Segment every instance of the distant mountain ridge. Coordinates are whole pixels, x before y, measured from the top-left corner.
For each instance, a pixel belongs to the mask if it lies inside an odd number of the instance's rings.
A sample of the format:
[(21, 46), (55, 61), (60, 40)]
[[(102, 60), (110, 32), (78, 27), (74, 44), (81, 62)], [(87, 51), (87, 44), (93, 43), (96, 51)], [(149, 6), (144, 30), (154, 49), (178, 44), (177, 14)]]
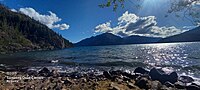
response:
[(151, 37), (139, 36), (135, 35), (127, 37), (122, 38), (113, 34), (109, 33), (105, 33), (95, 36), (88, 38), (85, 39), (77, 43), (75, 43), (75, 46), (94, 46), (111, 45), (115, 45), (132, 44), (140, 44), (157, 43), (165, 43), (182, 42), (199, 42), (200, 40), (200, 26), (198, 27), (197, 27), (193, 29), (183, 33), (176, 35), (165, 38), (157, 38)]
[(75, 46), (95, 46), (110, 45), (121, 45), (123, 40), (121, 37), (114, 35), (110, 33), (103, 33), (105, 34), (98, 35), (94, 37), (95, 36), (93, 36), (89, 38), (84, 39), (81, 41), (77, 43), (75, 43)]
[(200, 26), (198, 27), (197, 27), (193, 29), (183, 33), (169, 37), (161, 39), (159, 42), (159, 43), (163, 43), (178, 42), (195, 42), (200, 41)]
[(124, 39), (124, 43), (127, 44), (144, 44), (153, 43), (157, 43), (161, 38), (152, 37), (148, 37), (142, 36), (132, 35), (134, 36), (131, 36), (123, 38)]
[(161, 38), (146, 37), (142, 36), (136, 36), (136, 35), (123, 38), (120, 37), (110, 33), (105, 33), (95, 36), (93, 36), (89, 38), (87, 38), (77, 43), (75, 43), (75, 46), (96, 46), (111, 45), (116, 45), (131, 44), (141, 44), (154, 43), (158, 42)]
[(0, 52), (13, 52), (22, 51), (41, 50), (56, 49), (60, 49), (70, 47), (72, 47), (72, 43), (65, 39), (60, 35), (59, 35), (52, 30), (48, 28), (48, 27), (33, 19), (23, 14), (15, 12), (13, 12), (4, 6), (2, 5), (0, 5)]

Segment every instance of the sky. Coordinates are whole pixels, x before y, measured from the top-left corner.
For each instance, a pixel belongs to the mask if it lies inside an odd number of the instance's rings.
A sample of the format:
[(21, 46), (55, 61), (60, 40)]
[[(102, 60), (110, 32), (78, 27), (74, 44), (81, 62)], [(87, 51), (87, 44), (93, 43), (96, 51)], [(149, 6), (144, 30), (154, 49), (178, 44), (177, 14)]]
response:
[[(119, 8), (114, 13), (112, 7), (106, 8), (102, 8), (98, 7), (98, 5), (106, 2), (106, 0), (0, 0), (0, 2), (10, 8), (14, 12), (19, 12), (27, 15), (40, 22), (44, 24), (59, 34), (60, 34), (65, 38), (74, 43), (75, 43), (83, 39), (103, 33), (107, 32), (124, 37), (134, 35), (146, 36), (151, 37), (166, 37), (182, 33), (192, 28), (193, 26), (190, 21), (182, 18), (178, 18), (173, 15), (169, 15), (168, 17), (165, 17), (170, 6), (169, 1), (171, 0), (142, 0), (136, 4), (133, 2), (138, 2), (134, 0), (126, 0), (124, 8)], [(139, 9), (135, 7), (138, 3), (142, 7)]]

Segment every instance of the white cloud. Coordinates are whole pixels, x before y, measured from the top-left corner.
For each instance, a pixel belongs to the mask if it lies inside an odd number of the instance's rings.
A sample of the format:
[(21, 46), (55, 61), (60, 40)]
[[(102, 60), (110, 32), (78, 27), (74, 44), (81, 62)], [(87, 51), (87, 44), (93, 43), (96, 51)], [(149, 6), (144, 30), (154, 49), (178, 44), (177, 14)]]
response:
[(13, 12), (17, 12), (17, 10), (15, 9), (9, 9)]
[(102, 33), (108, 32), (112, 32), (111, 23), (112, 22), (108, 22), (104, 23), (95, 27), (95, 32), (104, 32)]
[[(62, 30), (64, 30), (69, 29), (69, 25), (64, 23), (65, 24), (55, 24), (61, 21), (62, 19), (58, 17), (57, 16), (56, 14), (50, 11), (49, 10), (49, 15), (43, 15), (39, 13), (32, 8), (20, 8), (19, 11), (20, 12), (38, 21), (52, 29), (56, 28)], [(11, 9), (11, 11), (15, 11), (13, 12), (17, 11), (15, 9)]]
[(56, 24), (58, 25), (54, 25), (53, 28), (59, 28), (61, 30), (69, 29), (70, 26), (66, 24)]
[(161, 27), (157, 26), (157, 24), (156, 17), (154, 16), (140, 17), (132, 13), (128, 13), (128, 11), (126, 11), (122, 16), (118, 18), (118, 22), (117, 26), (113, 27), (111, 25), (111, 21), (109, 22), (104, 23), (97, 26), (96, 26), (95, 30), (96, 34), (98, 32), (103, 33), (107, 32), (112, 33), (116, 35), (119, 35), (124, 37), (127, 36), (136, 35), (152, 37), (166, 37), (171, 36), (185, 32), (186, 30), (177, 29), (175, 26), (165, 27), (167, 26)]
[(135, 23), (137, 20), (138, 19), (140, 18), (134, 14), (128, 13), (128, 11), (126, 11), (122, 16), (118, 18), (119, 23), (117, 24), (130, 23)]
[(151, 34), (149, 35), (153, 35), (159, 37), (167, 37), (179, 34), (185, 32), (186, 30), (177, 29), (175, 26), (167, 27), (163, 26), (165, 27), (162, 27), (154, 26), (150, 28), (150, 32)]

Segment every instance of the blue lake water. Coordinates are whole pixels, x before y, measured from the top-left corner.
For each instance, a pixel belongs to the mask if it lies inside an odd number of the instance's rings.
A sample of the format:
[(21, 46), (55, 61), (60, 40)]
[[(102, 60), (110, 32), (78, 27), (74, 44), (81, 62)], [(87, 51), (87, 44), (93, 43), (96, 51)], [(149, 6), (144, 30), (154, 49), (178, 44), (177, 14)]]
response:
[[(180, 74), (184, 74), (193, 76), (200, 79), (199, 73), (200, 74), (200, 42), (195, 42), (193, 43), (175, 43), (153, 44), (146, 44), (124, 45), (101, 46), (78, 47), (61, 50), (48, 51), (30, 52), (25, 52), (17, 53), (9, 55), (0, 55), (0, 61), (1, 65), (20, 66), (33, 67), (37, 68), (38, 67), (52, 67), (65, 68), (68, 72), (76, 71), (80, 72), (85, 70), (92, 71), (108, 70), (117, 69), (124, 70), (128, 72), (132, 72), (135, 68), (139, 66), (144, 67), (148, 69), (155, 67), (160, 68), (167, 72), (176, 71)], [(58, 60), (58, 63), (48, 63), (53, 60)]]

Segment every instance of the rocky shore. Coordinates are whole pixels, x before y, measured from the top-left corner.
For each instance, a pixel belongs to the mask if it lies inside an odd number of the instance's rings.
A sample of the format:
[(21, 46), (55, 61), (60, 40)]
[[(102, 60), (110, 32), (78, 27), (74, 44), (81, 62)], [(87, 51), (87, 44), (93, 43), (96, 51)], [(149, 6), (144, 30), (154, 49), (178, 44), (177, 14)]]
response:
[(200, 86), (192, 77), (186, 76), (180, 76), (175, 72), (173, 72), (169, 74), (167, 74), (163, 71), (162, 70), (153, 68), (150, 71), (143, 68), (139, 67), (135, 69), (134, 73), (129, 73), (118, 70), (116, 71), (103, 71), (101, 75), (97, 75), (93, 73), (81, 74), (77, 72), (73, 73), (60, 73), (59, 71), (55, 70), (51, 70), (45, 67), (38, 71), (17, 70), (17, 71), (12, 70), (10, 71), (0, 71), (0, 89), (3, 90), (180, 90), (178, 89), (185, 90), (200, 90)]

